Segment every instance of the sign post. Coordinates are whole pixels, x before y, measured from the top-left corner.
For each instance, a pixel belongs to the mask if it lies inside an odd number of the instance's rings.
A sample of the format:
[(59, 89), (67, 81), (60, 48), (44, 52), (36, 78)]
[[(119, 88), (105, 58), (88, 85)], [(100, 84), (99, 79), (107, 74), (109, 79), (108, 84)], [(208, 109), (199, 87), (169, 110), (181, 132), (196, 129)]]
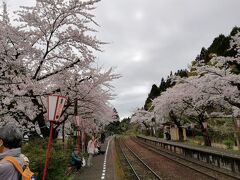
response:
[(53, 126), (54, 122), (60, 121), (59, 120), (61, 116), (62, 112), (66, 99), (65, 97), (56, 95), (49, 95), (48, 98), (48, 119), (50, 122), (50, 131), (48, 140), (48, 144), (46, 152), (44, 167), (43, 175), (42, 180), (45, 180), (46, 176), (48, 161), (51, 148), (52, 137), (53, 131)]

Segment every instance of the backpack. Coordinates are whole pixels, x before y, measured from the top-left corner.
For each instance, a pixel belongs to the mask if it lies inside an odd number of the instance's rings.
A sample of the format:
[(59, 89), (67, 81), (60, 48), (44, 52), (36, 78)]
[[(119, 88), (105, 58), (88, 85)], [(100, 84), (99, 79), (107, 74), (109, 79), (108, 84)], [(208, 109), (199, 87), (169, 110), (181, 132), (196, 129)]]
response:
[(15, 160), (17, 159), (11, 156), (7, 156), (2, 159), (9, 161), (21, 175), (22, 176), (22, 180), (33, 180), (36, 178), (32, 175), (34, 175), (33, 171), (32, 173), (28, 166), (25, 166), (23, 169), (17, 160)]

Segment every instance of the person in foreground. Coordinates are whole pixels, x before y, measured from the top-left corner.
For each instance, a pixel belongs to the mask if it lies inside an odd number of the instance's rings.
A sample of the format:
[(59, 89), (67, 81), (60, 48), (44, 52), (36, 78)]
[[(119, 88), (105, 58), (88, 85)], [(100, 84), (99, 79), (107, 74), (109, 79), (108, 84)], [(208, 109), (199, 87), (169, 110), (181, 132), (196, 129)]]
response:
[(2, 127), (0, 127), (0, 180), (19, 180), (21, 177), (21, 175), (14, 167), (9, 161), (3, 159), (7, 156), (10, 156), (15, 158), (22, 167), (26, 164), (21, 156), (21, 145), (23, 136), (19, 129), (14, 125), (13, 124), (9, 124)]

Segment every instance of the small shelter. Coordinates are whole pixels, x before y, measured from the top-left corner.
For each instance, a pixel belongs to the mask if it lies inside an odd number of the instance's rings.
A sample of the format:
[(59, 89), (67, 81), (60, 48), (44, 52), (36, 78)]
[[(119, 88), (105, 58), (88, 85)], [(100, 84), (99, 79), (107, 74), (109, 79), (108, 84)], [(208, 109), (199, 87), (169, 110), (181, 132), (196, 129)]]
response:
[[(166, 122), (162, 124), (164, 127), (164, 139), (169, 140), (178, 141), (179, 139), (179, 128), (172, 122)], [(186, 128), (184, 127), (182, 127), (183, 131), (183, 140), (186, 140), (187, 139), (186, 132)]]

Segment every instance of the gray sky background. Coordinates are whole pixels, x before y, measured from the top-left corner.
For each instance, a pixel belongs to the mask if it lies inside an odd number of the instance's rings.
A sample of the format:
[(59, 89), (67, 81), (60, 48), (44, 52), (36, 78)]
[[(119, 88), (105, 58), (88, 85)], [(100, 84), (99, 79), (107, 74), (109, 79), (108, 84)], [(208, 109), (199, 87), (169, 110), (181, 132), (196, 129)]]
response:
[[(234, 26), (240, 26), (240, 0), (103, 0), (98, 3), (95, 12), (97, 21), (101, 27), (96, 29), (100, 32), (96, 35), (100, 40), (111, 43), (103, 47), (104, 52), (97, 55), (99, 65), (110, 66), (116, 67), (115, 71), (124, 77), (114, 82), (116, 98), (111, 102), (116, 108), (121, 118), (129, 116), (138, 107), (142, 107), (153, 83), (159, 85), (162, 77), (166, 78), (170, 71), (174, 72), (180, 69), (188, 67), (200, 51), (203, 46), (208, 47), (216, 36), (222, 33), (228, 35)], [(33, 5), (35, 0), (5, 0), (11, 10), (20, 5)]]

